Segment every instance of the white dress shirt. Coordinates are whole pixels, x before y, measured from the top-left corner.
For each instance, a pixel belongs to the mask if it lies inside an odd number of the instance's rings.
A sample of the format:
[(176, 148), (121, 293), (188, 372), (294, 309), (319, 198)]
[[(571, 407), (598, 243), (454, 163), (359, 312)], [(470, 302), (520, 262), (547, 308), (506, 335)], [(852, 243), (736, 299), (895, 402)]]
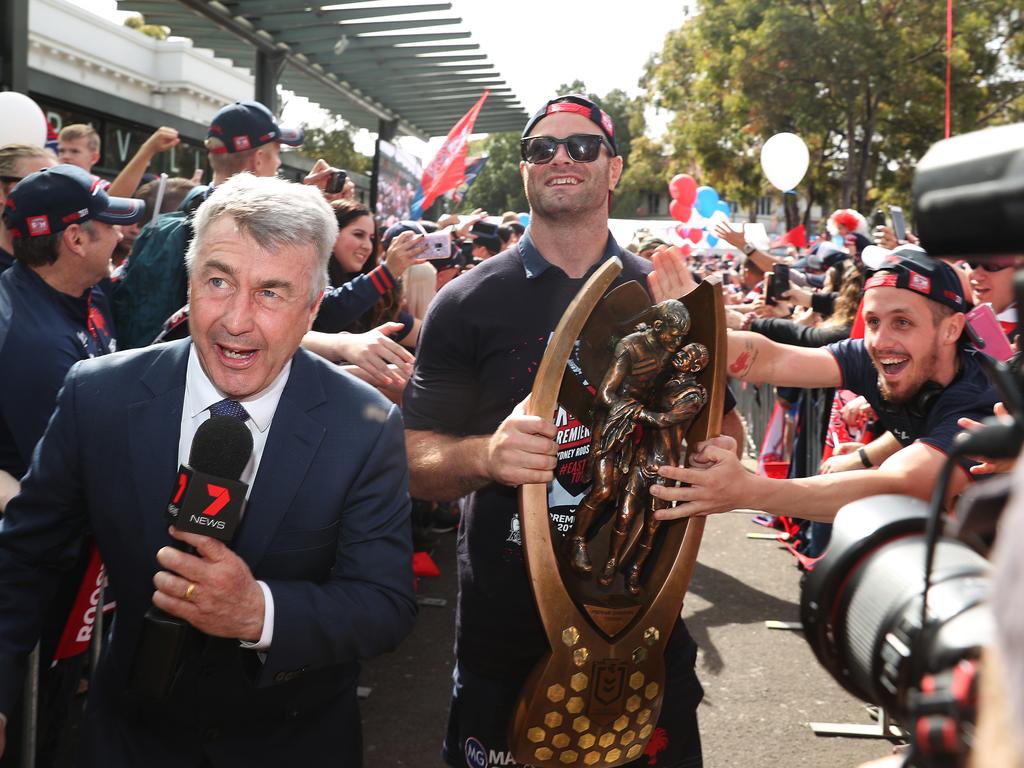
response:
[[(210, 418), (210, 407), (228, 397), (214, 386), (201, 366), (194, 344), (189, 352), (178, 452), (178, 463), (187, 465), (194, 436), (199, 426)], [(251, 488), (258, 471), (272, 421), (289, 375), (291, 362), (289, 361), (268, 388), (255, 395), (239, 401), (250, 416), (245, 422), (253, 437), (253, 452), (239, 479)], [(257, 581), (264, 595), (265, 605), (263, 628), (260, 639), (255, 643), (240, 641), (243, 647), (258, 650), (269, 649), (272, 640), (274, 623), (274, 607), (273, 598), (268, 586), (262, 581)]]

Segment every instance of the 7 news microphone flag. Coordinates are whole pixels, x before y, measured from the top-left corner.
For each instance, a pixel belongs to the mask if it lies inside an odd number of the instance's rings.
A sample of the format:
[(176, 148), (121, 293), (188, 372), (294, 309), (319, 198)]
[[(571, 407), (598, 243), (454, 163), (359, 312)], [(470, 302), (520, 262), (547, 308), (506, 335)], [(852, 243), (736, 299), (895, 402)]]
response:
[(441, 195), (460, 186), (464, 181), (465, 163), (469, 138), (476, 120), (490, 91), (486, 89), (480, 98), (470, 110), (462, 117), (450, 131), (444, 143), (428, 166), (424, 170), (420, 187), (413, 202), (410, 216), (413, 220), (420, 218), (425, 210)]

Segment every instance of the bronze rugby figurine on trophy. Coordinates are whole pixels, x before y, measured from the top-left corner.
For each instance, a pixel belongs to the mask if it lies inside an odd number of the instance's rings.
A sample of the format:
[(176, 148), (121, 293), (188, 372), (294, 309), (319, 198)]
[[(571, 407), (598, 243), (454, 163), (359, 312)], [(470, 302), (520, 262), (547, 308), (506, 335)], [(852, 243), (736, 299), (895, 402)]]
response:
[(520, 522), (527, 568), (551, 652), (538, 663), (521, 691), (512, 724), (510, 743), (516, 761), (535, 766), (619, 766), (642, 754), (659, 716), (663, 697), (665, 644), (679, 614), (696, 559), (704, 524), (703, 517), (659, 523), (653, 515), (664, 503), (648, 492), (652, 484), (667, 482), (657, 474), (659, 465), (683, 463), (688, 447), (719, 433), (725, 385), (725, 323), (720, 281), (712, 277), (679, 301), (666, 301), (652, 307), (645, 289), (632, 281), (602, 296), (622, 268), (612, 259), (594, 273), (566, 311), (547, 348), (530, 397), (530, 413), (551, 417), (560, 404), (592, 432), (585, 471), (590, 485), (576, 509), (574, 527), (562, 537), (549, 519), (547, 486), (539, 483), (520, 488)]

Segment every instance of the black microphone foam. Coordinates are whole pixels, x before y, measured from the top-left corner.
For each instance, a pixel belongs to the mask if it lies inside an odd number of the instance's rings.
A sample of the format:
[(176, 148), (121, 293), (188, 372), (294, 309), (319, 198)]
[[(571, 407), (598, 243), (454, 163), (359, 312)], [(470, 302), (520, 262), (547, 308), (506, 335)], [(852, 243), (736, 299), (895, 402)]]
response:
[(253, 449), (253, 436), (244, 423), (231, 416), (213, 416), (199, 426), (193, 439), (189, 457), (189, 466), (194, 470), (217, 477), (237, 480), (251, 457)]

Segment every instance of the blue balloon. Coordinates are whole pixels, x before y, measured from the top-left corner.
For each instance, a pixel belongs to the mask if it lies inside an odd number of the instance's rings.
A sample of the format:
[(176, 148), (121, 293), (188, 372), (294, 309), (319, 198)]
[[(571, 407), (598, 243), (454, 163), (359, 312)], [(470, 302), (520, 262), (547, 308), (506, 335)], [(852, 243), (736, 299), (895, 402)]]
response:
[(720, 238), (710, 234), (706, 236), (707, 243), (713, 248), (715, 247)]
[(696, 201), (694, 206), (701, 215), (706, 218), (710, 218), (715, 211), (720, 199), (716, 191), (712, 188), (708, 186), (700, 186), (697, 191)]
[(731, 217), (732, 214), (731, 207), (727, 202), (723, 200), (719, 200), (719, 202), (715, 204), (715, 209), (722, 212), (727, 216)]
[(518, 218), (521, 224), (526, 228), (529, 224), (529, 218), (530, 218), (528, 213), (520, 213)]

